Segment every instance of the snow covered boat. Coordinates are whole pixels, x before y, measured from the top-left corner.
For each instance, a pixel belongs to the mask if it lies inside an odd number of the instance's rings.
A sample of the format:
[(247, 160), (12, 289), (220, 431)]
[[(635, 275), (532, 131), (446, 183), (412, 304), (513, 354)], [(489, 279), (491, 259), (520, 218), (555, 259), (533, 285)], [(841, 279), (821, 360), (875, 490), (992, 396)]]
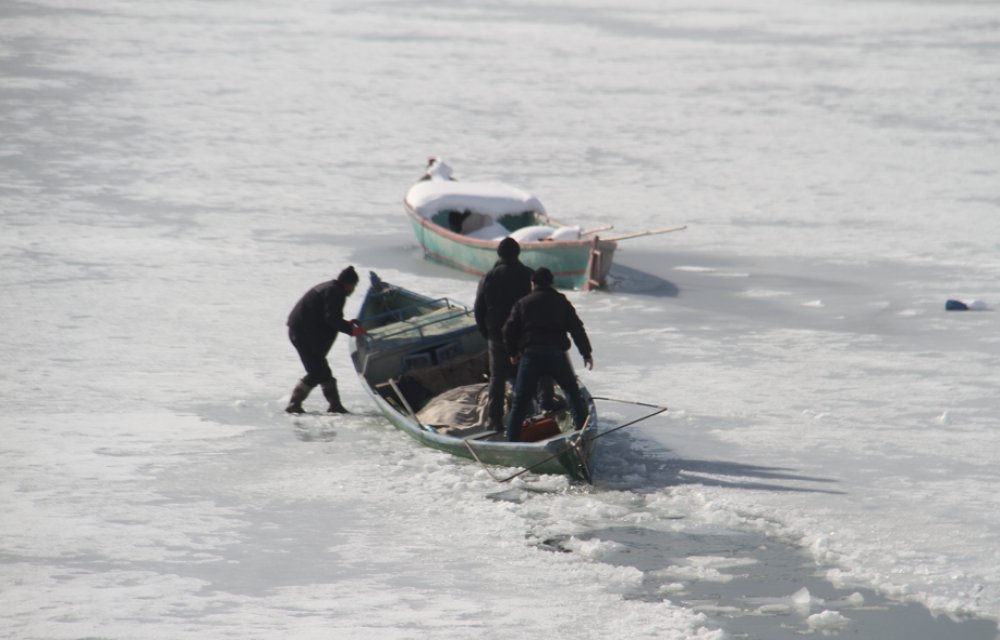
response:
[(536, 428), (537, 441), (512, 443), (485, 427), (486, 376), (488, 359), (485, 340), (478, 331), (471, 309), (443, 298), (433, 299), (387, 283), (371, 272), (371, 284), (357, 317), (368, 333), (353, 340), (351, 351), (353, 363), (364, 389), (391, 423), (424, 445), (475, 460), (486, 466), (516, 467), (538, 473), (563, 474), (590, 482), (589, 462), (597, 432), (597, 417), (593, 399), (581, 384), (591, 417), (582, 431), (574, 431), (571, 414), (564, 409), (548, 414), (542, 424), (551, 428), (547, 434)]
[(451, 167), (439, 159), (431, 158), (423, 178), (410, 188), (404, 199), (404, 206), (425, 256), (435, 261), (478, 275), (486, 273), (497, 260), (496, 249), (499, 241), (510, 235), (521, 244), (520, 261), (533, 268), (547, 267), (554, 273), (556, 287), (587, 290), (604, 285), (618, 244), (615, 239), (603, 240), (595, 234), (610, 227), (588, 230), (562, 224), (549, 217), (538, 199), (523, 190), (501, 183), (464, 182), (453, 179)]

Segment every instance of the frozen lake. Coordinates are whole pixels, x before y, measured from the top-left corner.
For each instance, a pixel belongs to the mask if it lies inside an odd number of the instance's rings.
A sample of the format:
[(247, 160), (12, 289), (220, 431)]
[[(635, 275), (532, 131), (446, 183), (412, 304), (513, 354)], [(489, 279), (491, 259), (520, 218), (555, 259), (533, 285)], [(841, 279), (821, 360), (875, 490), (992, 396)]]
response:
[[(31, 0), (0, 4), (0, 320), (0, 496), (0, 637), (20, 639), (147, 638), (698, 638), (996, 638), (1000, 604), (1000, 398), (1000, 284), (1000, 5), (991, 2), (877, 1), (556, 2), (194, 2)], [(570, 294), (594, 343), (595, 370), (577, 372), (594, 395), (667, 404), (670, 412), (602, 440), (593, 488), (531, 474), (499, 486), (477, 465), (420, 448), (377, 415), (354, 377), (343, 338), (329, 356), (352, 418), (288, 417), (281, 411), (300, 370), (285, 334), (286, 313), (305, 290), (353, 263), (363, 279), (346, 312), (355, 313), (368, 270), (409, 289), (472, 303), (476, 278), (422, 260), (400, 202), (431, 154), (446, 158), (460, 179), (506, 181), (534, 192), (555, 218), (588, 228), (613, 223), (616, 234), (687, 223), (683, 232), (622, 242), (607, 291)], [(948, 298), (984, 301), (988, 312), (945, 313)], [(608, 404), (601, 413), (608, 426), (630, 418), (627, 407)]]

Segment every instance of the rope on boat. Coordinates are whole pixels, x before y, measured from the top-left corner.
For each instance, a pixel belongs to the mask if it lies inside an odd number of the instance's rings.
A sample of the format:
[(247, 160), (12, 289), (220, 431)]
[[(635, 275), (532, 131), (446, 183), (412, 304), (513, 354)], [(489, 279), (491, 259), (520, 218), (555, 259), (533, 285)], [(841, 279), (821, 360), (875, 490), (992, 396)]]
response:
[(499, 478), (481, 461), (468, 440), (464, 441), (465, 446), (476, 461), (485, 469), (492, 479), (499, 483), (506, 483), (572, 450), (576, 453), (581, 466), (580, 471), (587, 483), (592, 484), (592, 476), (583, 451), (583, 442), (591, 442), (607, 435), (643, 421), (667, 411), (668, 407), (648, 403), (604, 397), (592, 396), (592, 399), (646, 407), (656, 410), (641, 417), (591, 437), (583, 438), (583, 432), (590, 421), (590, 414), (580, 430), (573, 433), (567, 440), (567, 446), (561, 451), (505, 478)]

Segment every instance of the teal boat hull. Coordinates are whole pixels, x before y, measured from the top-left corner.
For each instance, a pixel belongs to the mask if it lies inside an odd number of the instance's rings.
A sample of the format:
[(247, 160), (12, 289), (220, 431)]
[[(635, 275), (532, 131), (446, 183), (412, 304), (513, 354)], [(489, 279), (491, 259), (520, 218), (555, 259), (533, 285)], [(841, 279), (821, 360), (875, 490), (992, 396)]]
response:
[[(520, 261), (532, 268), (546, 267), (554, 273), (556, 287), (567, 289), (590, 290), (604, 286), (613, 261), (617, 243), (595, 237), (580, 240), (528, 242), (521, 243)], [(426, 258), (480, 277), (490, 270), (497, 260), (498, 240), (481, 240), (453, 232), (420, 215), (404, 202), (405, 208), (414, 232)]]

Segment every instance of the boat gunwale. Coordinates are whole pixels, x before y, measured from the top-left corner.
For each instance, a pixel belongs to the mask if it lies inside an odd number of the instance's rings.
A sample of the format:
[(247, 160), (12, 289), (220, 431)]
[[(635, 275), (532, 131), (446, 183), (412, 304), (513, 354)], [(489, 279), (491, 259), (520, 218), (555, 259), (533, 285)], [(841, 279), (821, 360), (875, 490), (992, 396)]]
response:
[[(407, 318), (401, 318), (394, 322), (371, 327), (369, 331), (361, 336), (365, 340), (365, 344), (371, 347), (395, 337), (409, 332), (416, 331), (419, 337), (413, 340), (417, 342), (430, 338), (425, 334), (425, 330), (437, 324), (450, 321), (460, 317), (472, 315), (473, 311), (463, 305), (455, 304), (447, 298), (443, 297), (427, 303), (419, 303), (396, 310), (381, 313), (371, 316), (362, 315), (358, 320), (362, 327), (373, 321), (412, 309), (434, 304), (444, 301), (444, 305), (439, 305), (434, 313), (444, 310), (455, 312), (434, 319), (430, 322), (406, 324), (413, 320), (430, 316), (432, 313), (414, 315)], [(377, 330), (393, 324), (403, 325), (397, 330), (387, 333), (382, 333)], [(465, 329), (454, 332), (460, 334)]]
[[(495, 250), (500, 241), (476, 238), (451, 231), (419, 213), (404, 199), (404, 205), (406, 212), (423, 226), (445, 237), (461, 244), (474, 246), (478, 248)], [(522, 249), (531, 249), (552, 250), (561, 248), (568, 249), (591, 248), (596, 240), (599, 249), (605, 251), (617, 249), (617, 241), (602, 239), (596, 235), (592, 238), (573, 240), (551, 240), (518, 242)], [(555, 222), (546, 215), (547, 219), (552, 222), (557, 228), (567, 226)]]

